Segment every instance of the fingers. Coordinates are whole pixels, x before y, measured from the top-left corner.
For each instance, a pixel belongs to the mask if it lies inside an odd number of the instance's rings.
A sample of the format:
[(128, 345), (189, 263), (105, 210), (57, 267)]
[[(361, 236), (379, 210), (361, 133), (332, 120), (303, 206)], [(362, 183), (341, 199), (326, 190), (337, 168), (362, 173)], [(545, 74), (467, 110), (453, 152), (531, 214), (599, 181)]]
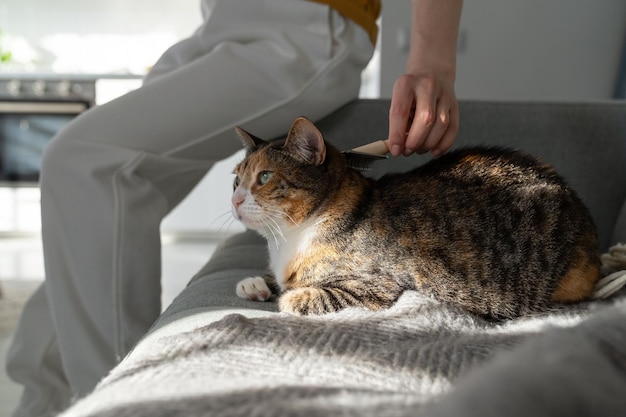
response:
[(457, 101), (451, 86), (433, 77), (419, 77), (408, 74), (398, 78), (394, 87), (390, 109), (389, 122), (389, 145), (391, 153), (395, 156), (403, 154), (407, 156), (413, 153), (424, 153), (431, 151), (435, 157), (445, 152), (452, 146), (458, 132), (459, 118)]
[(433, 146), (431, 152), (434, 157), (436, 157), (444, 153), (451, 148), (455, 140), (459, 130), (459, 115), (458, 106), (456, 100), (452, 106), (451, 104), (448, 114), (448, 119), (446, 123), (446, 128), (437, 145)]
[[(415, 88), (416, 98), (415, 112), (412, 123), (406, 137), (404, 155), (407, 156), (415, 152), (426, 153), (427, 140), (430, 134), (438, 124), (439, 119), (437, 111), (437, 95), (435, 83), (433, 79), (418, 79)], [(431, 142), (435, 138), (431, 136)]]
[[(448, 150), (453, 144), (458, 132), (459, 121), (458, 118), (458, 109), (456, 103), (452, 104), (445, 100), (442, 100), (437, 103), (436, 111), (434, 109), (435, 119), (420, 146), (416, 148), (415, 153), (422, 154), (430, 151), (434, 156), (439, 156)], [(410, 138), (406, 138), (408, 143)]]
[(405, 150), (406, 134), (411, 125), (411, 120), (415, 110), (415, 96), (413, 92), (413, 82), (407, 74), (398, 78), (395, 83), (393, 88), (389, 114), (389, 131), (388, 144), (390, 152), (394, 156), (400, 156)]

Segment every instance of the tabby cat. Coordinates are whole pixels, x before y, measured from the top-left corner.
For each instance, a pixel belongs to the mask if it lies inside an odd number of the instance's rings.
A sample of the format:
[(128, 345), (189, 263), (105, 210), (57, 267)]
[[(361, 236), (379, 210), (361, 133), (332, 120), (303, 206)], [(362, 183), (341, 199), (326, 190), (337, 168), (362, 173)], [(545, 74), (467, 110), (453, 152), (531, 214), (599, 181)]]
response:
[[(551, 167), (522, 152), (500, 148), (478, 147), (453, 151), (409, 172), (388, 175), (374, 181), (349, 167), (344, 155), (324, 140), (318, 129), (308, 119), (300, 118), (293, 123), (285, 140), (266, 142), (238, 128), (238, 132), (247, 150), (246, 158), (236, 166), (232, 201), (234, 214), (246, 227), (257, 231), (268, 239), (271, 269), (280, 310), (297, 314), (321, 314), (355, 306), (376, 310), (390, 307), (405, 290), (415, 290), (439, 300), (454, 303), (473, 313), (494, 318), (507, 318), (549, 310), (559, 304), (580, 301), (589, 297), (599, 276), (600, 260), (596, 230), (587, 208)], [(272, 297), (269, 278), (253, 277), (239, 282), (236, 292), (240, 297), (264, 301)]]

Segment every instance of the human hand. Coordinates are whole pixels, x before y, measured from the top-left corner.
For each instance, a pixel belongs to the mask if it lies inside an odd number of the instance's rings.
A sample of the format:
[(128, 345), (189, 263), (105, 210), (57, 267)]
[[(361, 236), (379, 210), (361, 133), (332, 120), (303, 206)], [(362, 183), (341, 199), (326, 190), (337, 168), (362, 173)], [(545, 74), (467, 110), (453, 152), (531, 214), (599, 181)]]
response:
[(458, 105), (453, 85), (444, 76), (428, 72), (414, 72), (402, 75), (396, 81), (393, 88), (389, 116), (389, 131), (388, 146), (392, 155), (396, 156), (403, 155), (407, 156), (414, 153), (422, 154), (430, 151), (434, 157), (441, 155), (451, 147), (457, 135), (459, 126), (459, 116)]

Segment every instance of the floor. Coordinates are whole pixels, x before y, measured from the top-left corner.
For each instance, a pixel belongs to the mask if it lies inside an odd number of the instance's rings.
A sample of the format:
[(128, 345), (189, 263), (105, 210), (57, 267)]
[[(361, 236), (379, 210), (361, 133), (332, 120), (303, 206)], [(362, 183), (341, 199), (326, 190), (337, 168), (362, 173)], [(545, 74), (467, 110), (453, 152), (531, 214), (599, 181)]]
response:
[[(188, 281), (209, 258), (216, 247), (217, 241), (209, 240), (177, 240), (165, 238), (163, 242), (162, 261), (162, 284), (163, 288), (162, 303), (165, 308), (182, 289)], [(23, 291), (32, 291), (44, 278), (42, 249), (39, 238), (0, 238), (0, 285), (4, 282), (6, 288), (19, 289)], [(4, 369), (4, 361), (12, 335), (0, 337), (0, 417), (8, 417), (17, 403), (21, 388), (8, 379)]]

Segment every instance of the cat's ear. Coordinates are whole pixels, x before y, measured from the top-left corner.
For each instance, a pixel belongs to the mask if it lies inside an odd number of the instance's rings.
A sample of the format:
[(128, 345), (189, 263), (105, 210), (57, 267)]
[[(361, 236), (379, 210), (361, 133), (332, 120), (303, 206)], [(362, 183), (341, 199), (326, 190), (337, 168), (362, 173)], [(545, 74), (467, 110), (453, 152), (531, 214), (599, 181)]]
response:
[(326, 151), (326, 146), (322, 135), (312, 122), (304, 117), (300, 117), (295, 120), (290, 129), (283, 148), (290, 152), (297, 159), (303, 162), (317, 165), (321, 165), (325, 161)]
[(236, 126), (235, 128), (236, 132), (240, 139), (245, 149), (248, 154), (250, 152), (258, 146), (267, 143), (267, 142), (251, 134), (240, 127)]

